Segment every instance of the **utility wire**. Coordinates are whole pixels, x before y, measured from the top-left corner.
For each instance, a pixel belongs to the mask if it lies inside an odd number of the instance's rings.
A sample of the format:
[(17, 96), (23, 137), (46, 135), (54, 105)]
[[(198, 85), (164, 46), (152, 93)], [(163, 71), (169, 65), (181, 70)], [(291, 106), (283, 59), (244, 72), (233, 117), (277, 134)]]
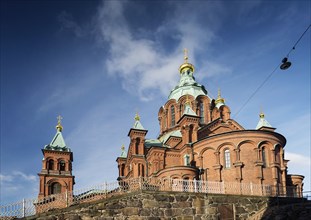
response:
[(297, 41), (292, 48), (291, 48), (286, 57), (288, 57), (290, 53), (294, 50), (295, 50), (296, 46), (305, 34), (311, 26), (311, 23), (304, 32)]
[[(235, 114), (233, 117), (234, 118), (239, 114), (248, 103), (255, 95), (264, 85), (272, 76), (276, 71), (279, 67), (281, 63), (280, 62), (275, 68), (265, 79), (251, 95)], [(305, 34), (309, 29), (311, 26), (311, 24), (310, 24), (299, 38), (294, 45), (289, 51), (286, 57), (288, 57), (291, 52), (295, 49), (297, 45)]]

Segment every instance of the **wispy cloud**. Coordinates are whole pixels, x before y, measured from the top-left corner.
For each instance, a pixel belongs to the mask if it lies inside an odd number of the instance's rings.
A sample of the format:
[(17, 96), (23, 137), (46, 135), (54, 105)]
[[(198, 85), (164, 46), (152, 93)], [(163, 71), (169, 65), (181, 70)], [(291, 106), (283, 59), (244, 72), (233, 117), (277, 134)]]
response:
[(20, 179), (26, 181), (35, 181), (37, 180), (37, 176), (35, 176), (31, 174), (28, 174), (30, 175), (24, 173), (20, 171), (13, 171), (12, 174), (7, 175), (5, 174), (0, 174), (0, 179), (1, 183), (8, 183), (16, 181), (18, 179)]
[(298, 170), (302, 168), (300, 167), (307, 167), (309, 170), (311, 166), (311, 158), (308, 156), (303, 155), (295, 153), (290, 152), (286, 152), (286, 158), (290, 160), (290, 167), (297, 167), (298, 169)]
[(290, 160), (288, 166), (288, 173), (291, 174), (296, 174), (303, 175), (305, 176), (304, 183), (304, 191), (310, 191), (311, 189), (311, 181), (310, 177), (311, 171), (311, 164), (310, 151), (308, 156), (308, 154), (303, 155), (295, 153), (289, 152), (287, 150), (286, 155), (286, 159), (288, 159)]
[[(122, 80), (123, 88), (129, 92), (138, 94), (141, 99), (147, 101), (152, 99), (154, 94), (159, 92), (164, 95), (168, 94), (170, 88), (172, 88), (178, 79), (178, 66), (183, 63), (182, 56), (182, 51), (185, 46), (189, 49), (191, 62), (196, 63), (195, 57), (193, 51), (200, 53), (206, 48), (214, 37), (214, 29), (202, 25), (216, 19), (218, 11), (209, 10), (204, 12), (210, 16), (204, 18), (207, 20), (199, 20), (199, 16), (195, 13), (187, 13), (187, 16), (180, 16), (183, 12), (184, 7), (182, 7), (178, 4), (174, 5), (171, 15), (163, 19), (154, 30), (146, 30), (146, 32), (153, 31), (155, 35), (168, 35), (175, 39), (176, 45), (171, 52), (165, 51), (166, 44), (155, 37), (151, 38), (144, 38), (143, 36), (136, 34), (136, 30), (131, 29), (125, 17), (127, 3), (119, 1), (104, 1), (98, 12), (97, 24), (99, 29), (100, 35), (109, 46), (109, 56), (105, 63), (108, 75), (118, 75)], [(231, 70), (227, 67), (220, 68), (220, 64), (214, 63), (212, 58), (207, 68), (204, 63), (201, 67), (204, 70), (214, 71), (214, 74), (220, 74)], [(191, 7), (190, 4), (185, 7)]]
[(0, 176), (0, 183), (1, 201), (2, 199), (5, 201), (15, 195), (19, 198), (35, 198), (36, 195), (38, 191), (38, 177), (34, 175), (30, 174), (27, 174), (20, 171), (14, 171), (10, 174), (5, 174), (1, 173)]
[(62, 11), (58, 16), (58, 20), (61, 24), (61, 30), (70, 30), (78, 37), (82, 37), (89, 33), (89, 28), (88, 30), (87, 26), (82, 27), (76, 22), (75, 21), (72, 15), (66, 11)]

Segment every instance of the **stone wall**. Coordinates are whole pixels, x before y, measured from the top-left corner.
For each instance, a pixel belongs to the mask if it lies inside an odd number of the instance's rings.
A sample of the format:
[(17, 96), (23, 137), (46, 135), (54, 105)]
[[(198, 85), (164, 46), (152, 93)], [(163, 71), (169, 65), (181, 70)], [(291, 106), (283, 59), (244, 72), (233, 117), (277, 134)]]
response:
[[(81, 204), (59, 210), (52, 210), (48, 212), (39, 214), (35, 216), (24, 218), (28, 220), (32, 219), (45, 220), (88, 220), (92, 219), (99, 220), (126, 220), (156, 220), (161, 219), (184, 220), (215, 219), (248, 219), (252, 216), (271, 205), (276, 202), (267, 197), (234, 196), (230, 195), (213, 195), (189, 193), (157, 192), (137, 192), (124, 195), (112, 197), (108, 199), (86, 204)], [(283, 203), (291, 203), (299, 200), (278, 199), (278, 204)]]

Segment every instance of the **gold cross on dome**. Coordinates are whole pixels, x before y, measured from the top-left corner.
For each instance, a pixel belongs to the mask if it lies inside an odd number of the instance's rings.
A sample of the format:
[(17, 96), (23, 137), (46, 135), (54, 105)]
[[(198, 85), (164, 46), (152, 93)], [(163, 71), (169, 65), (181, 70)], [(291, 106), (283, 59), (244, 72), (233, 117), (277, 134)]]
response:
[(58, 122), (58, 124), (61, 124), (61, 119), (62, 121), (63, 117), (59, 115), (57, 118)]
[(188, 50), (186, 48), (182, 51), (184, 51), (184, 60), (186, 64), (188, 61)]

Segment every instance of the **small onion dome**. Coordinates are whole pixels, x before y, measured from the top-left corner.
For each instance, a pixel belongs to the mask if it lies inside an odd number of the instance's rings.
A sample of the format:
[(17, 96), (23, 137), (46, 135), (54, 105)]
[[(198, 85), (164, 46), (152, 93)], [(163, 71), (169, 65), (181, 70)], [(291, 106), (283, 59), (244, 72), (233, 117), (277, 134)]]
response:
[(263, 112), (262, 111), (259, 115), (260, 118), (264, 118), (265, 116)]
[(215, 101), (216, 106), (218, 107), (225, 104), (225, 99), (221, 97), (221, 92), (219, 88), (218, 91), (218, 96), (216, 100)]
[(140, 117), (138, 113), (136, 113), (135, 118), (134, 116), (135, 121), (140, 121)]
[(179, 70), (180, 74), (184, 72), (184, 71), (191, 70), (189, 71), (194, 72), (195, 68), (194, 67), (191, 63), (188, 63), (188, 50), (186, 49), (184, 49), (184, 62), (179, 68)]

